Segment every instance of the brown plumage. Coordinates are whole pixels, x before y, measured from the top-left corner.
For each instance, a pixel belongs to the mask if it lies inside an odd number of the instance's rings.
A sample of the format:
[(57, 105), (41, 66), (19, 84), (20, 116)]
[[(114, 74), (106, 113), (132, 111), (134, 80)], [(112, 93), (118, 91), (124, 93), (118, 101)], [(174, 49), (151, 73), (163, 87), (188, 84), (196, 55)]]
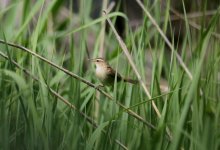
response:
[(116, 74), (116, 71), (102, 58), (96, 58), (91, 60), (95, 63), (96, 67), (96, 75), (101, 82), (105, 85), (113, 85), (115, 81), (115, 77), (116, 75), (117, 76), (117, 82), (122, 81), (134, 84), (137, 84), (138, 82), (137, 80), (133, 80), (128, 78), (123, 78), (117, 71), (117, 75)]

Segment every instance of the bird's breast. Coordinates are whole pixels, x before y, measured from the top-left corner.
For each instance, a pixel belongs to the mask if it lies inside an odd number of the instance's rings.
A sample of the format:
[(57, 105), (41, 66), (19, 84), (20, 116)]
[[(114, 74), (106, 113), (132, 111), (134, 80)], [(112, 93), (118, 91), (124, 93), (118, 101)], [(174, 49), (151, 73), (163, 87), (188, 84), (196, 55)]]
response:
[(98, 67), (96, 69), (96, 75), (101, 81), (105, 80), (106, 76), (106, 70), (104, 68)]

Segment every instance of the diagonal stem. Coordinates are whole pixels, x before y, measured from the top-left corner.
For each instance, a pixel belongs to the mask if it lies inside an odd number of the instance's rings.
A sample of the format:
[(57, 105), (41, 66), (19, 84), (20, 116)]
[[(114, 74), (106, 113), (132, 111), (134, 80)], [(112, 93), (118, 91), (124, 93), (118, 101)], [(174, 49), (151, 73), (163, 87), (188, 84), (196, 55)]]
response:
[[(0, 39), (0, 43), (9, 45), (10, 46), (15, 47), (29, 53), (34, 56), (49, 64), (57, 69), (62, 71), (68, 75), (80, 81), (97, 90), (104, 95), (110, 99), (108, 100), (114, 101), (113, 97), (104, 91), (99, 88), (98, 88), (93, 84), (81, 77), (73, 73), (68, 70), (63, 68), (52, 62), (40, 55), (34, 52), (27, 48), (16, 44), (10, 43)], [(129, 110), (122, 104), (117, 100), (116, 99), (116, 103), (122, 108), (125, 109), (127, 113), (131, 115), (133, 117), (140, 121), (147, 126), (155, 130), (155, 126), (154, 126), (139, 115), (133, 111), (129, 109)]]
[[(11, 59), (10, 61), (18, 68), (22, 70), (24, 73), (32, 78), (36, 81), (42, 84), (47, 87), (48, 87), (49, 91), (55, 96), (67, 105), (72, 109), (74, 109), (76, 111), (86, 119), (86, 121), (87, 121), (94, 127), (92, 128), (96, 128), (98, 127), (97, 123), (93, 120), (92, 119), (92, 118), (88, 116), (77, 108), (76, 106), (72, 104), (58, 93), (47, 85), (39, 80), (37, 77), (30, 73), (31, 72), (21, 66), (15, 61)], [(127, 150), (128, 148), (118, 140), (114, 140), (116, 143), (120, 145), (123, 149)], [(8, 60), (9, 60), (9, 57), (4, 54), (1, 52), (0, 51), (0, 55), (4, 58)], [(106, 134), (106, 131), (104, 130), (101, 131), (105, 134)]]

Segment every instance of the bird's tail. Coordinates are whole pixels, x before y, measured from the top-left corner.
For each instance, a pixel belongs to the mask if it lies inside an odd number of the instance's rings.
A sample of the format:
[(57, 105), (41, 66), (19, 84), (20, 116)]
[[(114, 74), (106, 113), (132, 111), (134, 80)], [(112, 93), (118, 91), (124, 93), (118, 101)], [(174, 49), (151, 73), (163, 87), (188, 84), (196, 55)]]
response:
[(136, 84), (140, 81), (127, 78), (124, 78), (123, 81), (126, 82), (134, 84)]

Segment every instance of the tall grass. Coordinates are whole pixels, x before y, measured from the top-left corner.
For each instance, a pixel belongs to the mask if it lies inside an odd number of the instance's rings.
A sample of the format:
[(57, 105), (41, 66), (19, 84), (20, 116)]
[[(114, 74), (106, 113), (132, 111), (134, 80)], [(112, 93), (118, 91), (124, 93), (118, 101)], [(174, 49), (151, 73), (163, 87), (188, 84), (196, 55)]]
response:
[[(120, 6), (115, 6), (115, 10), (104, 15), (100, 11), (101, 17), (93, 20), (90, 16), (93, 0), (80, 0), (78, 13), (73, 13), (74, 2), (67, 3), (60, 0), (41, 0), (34, 2), (27, 0), (17, 1), (11, 1), (7, 7), (0, 7), (0, 97), (0, 149), (205, 149), (220, 149), (220, 105), (219, 101), (220, 95), (220, 47), (218, 35), (219, 27), (219, 10), (211, 18), (207, 19), (206, 14), (207, 8), (206, 3), (202, 4), (203, 16), (195, 23), (202, 24), (200, 28), (195, 29), (192, 25), (193, 20), (189, 20), (186, 13), (184, 3), (182, 5), (185, 14), (176, 14), (184, 21), (185, 35), (182, 40), (175, 46), (174, 31), (171, 22), (170, 10), (173, 11), (169, 0), (164, 8), (162, 16), (161, 5), (157, 0), (152, 6), (147, 0), (144, 4), (137, 0), (141, 9), (143, 9), (143, 22), (135, 31), (130, 28), (126, 14), (117, 11)], [(94, 75), (94, 65), (87, 59), (97, 57), (102, 49), (104, 45), (104, 57), (124, 76), (139, 79), (140, 84), (136, 85), (118, 83), (113, 87), (96, 88), (99, 82)], [(118, 33), (114, 31), (114, 26), (109, 26), (109, 32), (103, 33), (105, 28), (104, 21), (108, 24), (114, 23), (117, 16), (124, 18), (126, 23), (124, 39), (117, 38)], [(166, 35), (167, 30), (171, 32), (171, 41)], [(166, 87), (166, 91), (161, 90), (161, 86)]]

